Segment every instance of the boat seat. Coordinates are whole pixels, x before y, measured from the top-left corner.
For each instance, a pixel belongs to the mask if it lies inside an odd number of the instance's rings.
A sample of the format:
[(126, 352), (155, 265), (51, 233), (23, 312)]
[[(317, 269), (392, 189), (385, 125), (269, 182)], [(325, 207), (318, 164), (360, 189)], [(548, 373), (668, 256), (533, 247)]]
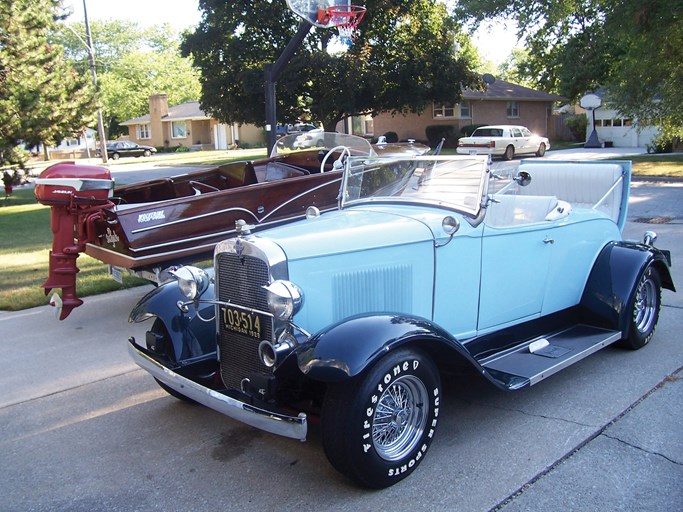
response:
[(307, 175), (310, 173), (309, 172), (296, 167), (292, 165), (280, 162), (268, 162), (264, 170), (257, 171), (257, 175), (259, 179), (259, 182), (267, 182), (280, 180), (295, 177)]
[(224, 166), (219, 167), (221, 173), (225, 178), (227, 186), (226, 188), (234, 188), (258, 183), (258, 182), (254, 168), (251, 162), (247, 162), (244, 166), (237, 166), (229, 164)]

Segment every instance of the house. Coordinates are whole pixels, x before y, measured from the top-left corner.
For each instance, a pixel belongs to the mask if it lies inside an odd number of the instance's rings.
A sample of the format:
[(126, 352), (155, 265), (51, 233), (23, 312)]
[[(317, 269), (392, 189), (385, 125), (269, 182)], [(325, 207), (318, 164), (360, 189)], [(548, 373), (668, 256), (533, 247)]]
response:
[[(354, 133), (378, 136), (390, 131), (396, 132), (400, 140), (412, 139), (427, 140), (425, 129), (429, 126), (442, 124), (454, 126), (454, 133), (461, 135), (461, 128), (469, 125), (496, 124), (507, 124), (524, 125), (537, 134), (553, 137), (555, 130), (552, 117), (553, 103), (566, 100), (560, 96), (539, 91), (501, 80), (497, 80), (482, 91), (464, 89), (460, 104), (442, 103), (434, 103), (420, 114), (393, 115), (389, 113), (382, 113), (372, 118), (372, 122), (353, 122)], [(371, 132), (360, 133), (369, 128)]]
[(195, 150), (212, 149), (227, 149), (236, 144), (264, 145), (264, 130), (253, 125), (240, 125), (236, 123), (230, 125), (222, 124), (202, 111), (197, 101), (184, 103), (169, 108), (167, 94), (155, 94), (149, 97), (149, 114), (119, 123), (129, 128), (129, 140), (142, 144), (158, 147), (173, 147), (184, 146)]

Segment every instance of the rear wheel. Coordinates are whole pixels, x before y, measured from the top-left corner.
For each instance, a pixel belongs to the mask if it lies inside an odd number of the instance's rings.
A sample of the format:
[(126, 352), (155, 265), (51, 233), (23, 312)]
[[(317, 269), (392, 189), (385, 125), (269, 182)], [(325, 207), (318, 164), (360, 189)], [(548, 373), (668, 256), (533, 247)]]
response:
[(514, 156), (515, 151), (513, 146), (509, 145), (506, 149), (502, 157), (506, 160), (511, 160)]
[(321, 416), (323, 448), (333, 467), (349, 478), (362, 485), (373, 488), (383, 488), (393, 485), (412, 473), (423, 459), (432, 441), (436, 427), (440, 400), (440, 380), (438, 372), (432, 360), (421, 352), (403, 349), (389, 354), (376, 363), (370, 370), (352, 380), (331, 386), (326, 395)]
[(621, 344), (626, 347), (635, 350), (643, 347), (649, 342), (654, 334), (658, 321), (661, 305), (661, 279), (658, 272), (653, 266), (649, 266), (644, 273), (639, 282), (635, 292), (635, 299), (630, 321), (628, 336), (622, 340)]
[(541, 143), (536, 153), (536, 156), (539, 157), (543, 157), (546, 151), (546, 147), (545, 143)]
[(111, 156), (112, 159), (114, 160), (118, 160), (120, 157), (119, 153), (113, 153)]

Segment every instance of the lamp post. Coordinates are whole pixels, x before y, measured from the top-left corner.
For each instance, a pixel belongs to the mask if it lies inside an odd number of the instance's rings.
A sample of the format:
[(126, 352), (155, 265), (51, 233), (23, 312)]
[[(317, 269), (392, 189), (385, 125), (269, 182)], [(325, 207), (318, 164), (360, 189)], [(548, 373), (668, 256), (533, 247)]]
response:
[[(87, 13), (86, 0), (83, 0), (83, 6), (85, 23), (86, 37), (87, 41), (86, 45), (88, 52), (93, 83), (93, 84), (97, 90), (97, 79), (95, 67), (95, 61), (92, 40)], [(99, 139), (100, 151), (102, 162), (106, 164), (108, 160), (106, 149), (106, 141), (102, 113), (101, 108), (98, 107), (97, 112), (98, 135)]]

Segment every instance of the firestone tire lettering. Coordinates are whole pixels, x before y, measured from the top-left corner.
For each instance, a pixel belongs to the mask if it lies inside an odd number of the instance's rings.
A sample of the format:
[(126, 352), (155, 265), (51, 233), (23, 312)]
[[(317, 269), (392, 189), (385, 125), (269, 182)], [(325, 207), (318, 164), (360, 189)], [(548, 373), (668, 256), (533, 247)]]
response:
[(441, 394), (438, 371), (430, 358), (421, 352), (403, 349), (387, 355), (359, 377), (330, 388), (323, 407), (322, 418), (323, 445), (328, 458), (334, 467), (348, 477), (364, 486), (376, 488), (388, 487), (401, 480), (414, 471), (425, 456), (434, 437), (438, 422)]

